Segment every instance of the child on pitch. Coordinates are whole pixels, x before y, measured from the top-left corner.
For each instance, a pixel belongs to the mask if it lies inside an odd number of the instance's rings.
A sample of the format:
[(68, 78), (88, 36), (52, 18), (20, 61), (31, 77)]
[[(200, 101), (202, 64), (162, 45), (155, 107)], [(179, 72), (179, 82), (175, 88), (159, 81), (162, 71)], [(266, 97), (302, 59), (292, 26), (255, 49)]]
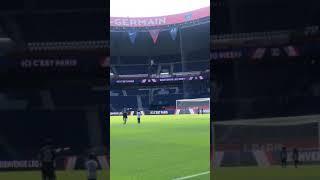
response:
[(93, 153), (91, 153), (90, 152), (89, 157), (85, 164), (87, 171), (87, 179), (90, 180), (97, 180), (97, 171), (98, 165), (95, 159), (95, 157)]

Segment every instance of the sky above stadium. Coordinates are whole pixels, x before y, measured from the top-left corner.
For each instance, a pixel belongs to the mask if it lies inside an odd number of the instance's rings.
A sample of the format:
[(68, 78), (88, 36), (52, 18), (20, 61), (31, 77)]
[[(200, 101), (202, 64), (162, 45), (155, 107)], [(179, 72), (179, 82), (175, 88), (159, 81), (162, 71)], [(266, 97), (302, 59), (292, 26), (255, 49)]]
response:
[(110, 16), (113, 17), (150, 17), (163, 16), (177, 14), (191, 11), (205, 7), (210, 7), (210, 0), (110, 0)]

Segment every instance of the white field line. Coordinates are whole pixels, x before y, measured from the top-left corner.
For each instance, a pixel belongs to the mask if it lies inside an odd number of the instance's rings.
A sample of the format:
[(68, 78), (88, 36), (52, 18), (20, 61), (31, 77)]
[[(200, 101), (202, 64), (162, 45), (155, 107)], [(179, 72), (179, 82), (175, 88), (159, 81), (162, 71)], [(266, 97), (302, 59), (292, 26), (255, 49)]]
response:
[(181, 180), (188, 179), (199, 176), (209, 174), (210, 172), (211, 171), (208, 171), (204, 172), (196, 174), (183, 177), (175, 178), (172, 180)]

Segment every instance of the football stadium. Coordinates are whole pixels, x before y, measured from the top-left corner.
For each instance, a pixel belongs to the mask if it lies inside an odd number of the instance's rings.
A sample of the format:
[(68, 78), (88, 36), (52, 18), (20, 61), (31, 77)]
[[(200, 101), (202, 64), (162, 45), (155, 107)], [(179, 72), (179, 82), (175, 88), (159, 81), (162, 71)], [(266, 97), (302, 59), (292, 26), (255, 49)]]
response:
[[(110, 136), (111, 170), (110, 175), (111, 179), (132, 180), (132, 179), (147, 180), (151, 179), (155, 180), (192, 179), (206, 180), (210, 178), (210, 97), (209, 59), (210, 55), (210, 1), (199, 1), (192, 3), (186, 3), (182, 1), (135, 1), (127, 4), (118, 1), (111, 1), (110, 72)], [(117, 7), (122, 7), (127, 11), (117, 11)], [(131, 11), (135, 14), (127, 14)]]
[(319, 11), (314, 7), (319, 7), (319, 1), (274, 1), (262, 0), (258, 2), (249, 0), (222, 0), (213, 4), (213, 17), (221, 17), (212, 20), (211, 47), (211, 100), (212, 114), (211, 118), (212, 176), (215, 179), (227, 180), (231, 179), (244, 180), (253, 180), (257, 179), (266, 180), (300, 180), (304, 179), (313, 180), (320, 178), (320, 124), (319, 108), (320, 103), (319, 94), (320, 77), (319, 48), (319, 23), (320, 16)]
[(7, 180), (34, 180), (41, 179), (41, 149), (49, 143), (55, 153), (56, 180), (87, 180), (87, 175), (85, 163), (90, 153), (98, 164), (98, 180), (108, 179), (109, 159), (109, 123), (105, 119), (108, 99), (106, 76), (108, 61), (108, 46), (105, 22), (105, 4), (96, 4), (79, 0), (46, 2), (38, 0), (21, 2), (23, 1), (10, 0), (0, 6), (1, 13), (0, 20), (0, 77), (1, 81), (0, 96), (0, 114), (1, 118), (0, 135), (0, 179)]

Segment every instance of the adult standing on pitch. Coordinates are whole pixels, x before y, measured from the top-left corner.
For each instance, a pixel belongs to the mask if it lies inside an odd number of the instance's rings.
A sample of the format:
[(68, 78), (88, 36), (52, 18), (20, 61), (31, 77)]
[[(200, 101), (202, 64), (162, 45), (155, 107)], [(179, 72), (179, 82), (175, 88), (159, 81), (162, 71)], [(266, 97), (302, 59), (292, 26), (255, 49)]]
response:
[(125, 125), (127, 122), (127, 114), (126, 109), (124, 109), (123, 114), (123, 119)]
[(94, 154), (89, 154), (89, 157), (85, 164), (87, 171), (87, 176), (88, 180), (97, 180), (97, 171), (98, 165), (95, 159), (95, 158)]
[(287, 151), (286, 147), (283, 147), (280, 153), (280, 156), (282, 167), (285, 168), (287, 164)]
[(297, 148), (294, 148), (293, 153), (293, 159), (295, 168), (299, 167), (298, 166), (299, 160), (299, 152)]
[(56, 159), (55, 149), (53, 148), (52, 141), (49, 139), (46, 140), (46, 144), (45, 146), (41, 148), (40, 152), (39, 157), (41, 164), (42, 180), (54, 180), (56, 179), (55, 170), (55, 157)]
[(142, 115), (140, 111), (137, 111), (137, 118), (138, 124), (140, 124), (141, 116)]

